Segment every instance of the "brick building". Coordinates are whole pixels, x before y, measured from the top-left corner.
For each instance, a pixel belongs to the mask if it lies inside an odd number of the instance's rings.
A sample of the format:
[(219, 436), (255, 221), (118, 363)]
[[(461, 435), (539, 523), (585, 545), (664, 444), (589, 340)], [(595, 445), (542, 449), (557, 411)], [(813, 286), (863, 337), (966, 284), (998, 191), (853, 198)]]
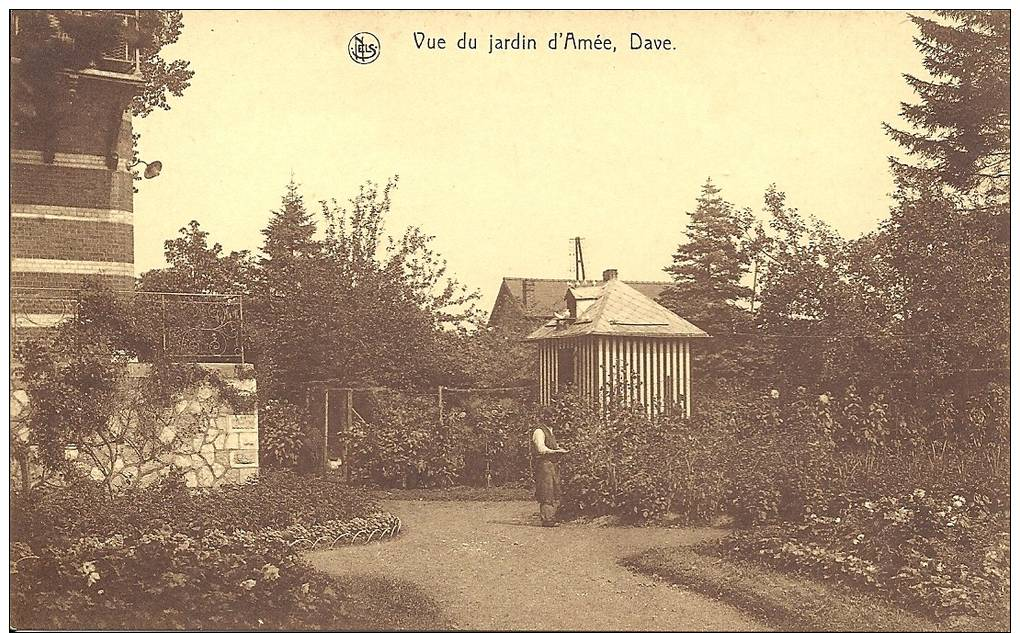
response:
[[(82, 10), (16, 10), (10, 15), (11, 53), (10, 235), (12, 323), (15, 337), (31, 337), (73, 313), (85, 278), (99, 277), (106, 287), (130, 291), (134, 285), (133, 194), (134, 190), (131, 100), (144, 85), (138, 45), (144, 45), (140, 21), (152, 19), (155, 10), (86, 11)], [(132, 441), (84, 439), (94, 450), (78, 451), (78, 445), (67, 445), (64, 457), (87, 476), (114, 489), (150, 482), (179, 468), (188, 487), (214, 487), (224, 482), (239, 483), (258, 475), (258, 414), (253, 404), (242, 407), (220, 400), (218, 380), (177, 395), (182, 399), (160, 416), (159, 452), (144, 451), (145, 440), (134, 434)], [(198, 362), (225, 382), (255, 397), (256, 389), (253, 367), (244, 360), (241, 296), (172, 292), (168, 293), (124, 293), (132, 308), (158, 324), (163, 356), (182, 362)], [(27, 415), (32, 403), (20, 376), (11, 375), (11, 434), (26, 443), (32, 436)], [(130, 362), (121, 380), (128, 391), (152, 370), (147, 357)], [(122, 438), (142, 416), (121, 401)], [(28, 459), (23, 475), (30, 479), (49, 475)]]
[[(61, 308), (51, 300), (38, 299), (41, 293), (25, 289), (79, 288), (85, 276), (98, 275), (113, 288), (130, 289), (134, 278), (132, 135), (129, 103), (142, 83), (137, 49), (126, 39), (88, 67), (81, 70), (43, 73), (24, 60), (37, 43), (17, 11), (10, 12), (11, 54), (10, 230), (12, 300), (15, 326), (47, 326), (56, 321)], [(125, 32), (138, 28), (138, 11), (117, 11)]]

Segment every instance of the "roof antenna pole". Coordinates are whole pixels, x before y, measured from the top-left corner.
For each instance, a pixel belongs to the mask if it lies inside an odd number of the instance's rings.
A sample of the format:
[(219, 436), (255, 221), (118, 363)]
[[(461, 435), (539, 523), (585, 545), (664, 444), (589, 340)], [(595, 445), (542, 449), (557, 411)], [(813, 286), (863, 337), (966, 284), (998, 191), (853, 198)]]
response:
[(581, 246), (582, 238), (580, 237), (574, 237), (572, 240), (575, 246), (575, 281), (584, 281), (586, 278), (583, 258), (582, 245)]

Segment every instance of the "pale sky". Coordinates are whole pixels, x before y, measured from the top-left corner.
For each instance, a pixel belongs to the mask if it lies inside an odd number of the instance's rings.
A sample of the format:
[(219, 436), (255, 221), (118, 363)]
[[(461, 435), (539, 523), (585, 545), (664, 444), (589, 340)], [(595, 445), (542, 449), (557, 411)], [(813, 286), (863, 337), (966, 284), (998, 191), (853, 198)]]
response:
[[(457, 278), (482, 292), (481, 308), (489, 310), (503, 276), (573, 277), (573, 235), (582, 236), (589, 279), (613, 266), (625, 280), (666, 280), (662, 271), (682, 237), (686, 214), (709, 175), (732, 203), (757, 209), (770, 182), (787, 192), (789, 204), (828, 221), (848, 238), (871, 230), (888, 215), (892, 182), (886, 157), (899, 149), (882, 133), (881, 122), (896, 122), (901, 101), (914, 99), (901, 74), (922, 72), (920, 55), (911, 42), (915, 31), (904, 12), (454, 12), (186, 11), (183, 37), (164, 56), (189, 59), (196, 75), (183, 97), (171, 100), (172, 110), (136, 120), (142, 159), (163, 161), (160, 177), (139, 183), (135, 201), (136, 273), (163, 265), (162, 243), (193, 218), (228, 250), (259, 248), (260, 230), (278, 204), (293, 171), (312, 210), (322, 198), (348, 199), (362, 182), (401, 175), (388, 228), (396, 232), (409, 223), (423, 226)], [(612, 38), (618, 52), (547, 50), (554, 31)], [(381, 56), (369, 65), (351, 61), (346, 44), (359, 31), (373, 32), (382, 43)], [(518, 32), (537, 40), (538, 50), (488, 53), (488, 36), (511, 37)], [(630, 32), (672, 40), (675, 51), (629, 51)], [(414, 31), (447, 38), (446, 51), (416, 50)], [(465, 31), (479, 39), (477, 51), (458, 51), (455, 40)]]

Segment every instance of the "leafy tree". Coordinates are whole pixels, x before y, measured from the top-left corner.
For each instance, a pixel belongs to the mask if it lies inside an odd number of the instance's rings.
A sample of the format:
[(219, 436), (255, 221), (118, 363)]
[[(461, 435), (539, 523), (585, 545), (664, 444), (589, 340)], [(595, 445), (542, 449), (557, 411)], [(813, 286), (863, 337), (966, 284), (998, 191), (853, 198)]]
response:
[(443, 332), (460, 329), (478, 315), (472, 301), (477, 296), (448, 276), (445, 263), (430, 247), (432, 238), (416, 227), (408, 227), (399, 238), (387, 237), (384, 228), (396, 179), (381, 187), (368, 182), (346, 206), (333, 201), (321, 203), (326, 223), (323, 239), (315, 239), (315, 226), (295, 184), (289, 185), (281, 208), (266, 226), (255, 311), (259, 333), (259, 375), (273, 397), (301, 401), (307, 381), (328, 380), (341, 384), (399, 386), (441, 384), (442, 364), (437, 354)]
[(699, 341), (695, 349), (698, 355), (699, 379), (731, 378), (747, 374), (747, 363), (751, 345), (746, 338), (732, 336), (746, 331), (750, 323), (750, 316), (743, 302), (751, 297), (751, 289), (742, 284), (742, 277), (748, 272), (749, 260), (746, 237), (752, 222), (749, 210), (738, 210), (720, 196), (721, 191), (709, 178), (703, 186), (694, 209), (690, 211), (684, 237), (673, 256), (673, 263), (664, 269), (675, 281), (658, 299), (664, 306), (690, 320), (714, 337), (706, 341)]
[(798, 210), (787, 205), (785, 194), (772, 185), (765, 193), (763, 214), (768, 218), (768, 225), (758, 227), (751, 249), (758, 264), (756, 324), (764, 338), (763, 346), (769, 357), (777, 359), (769, 373), (777, 383), (820, 385), (839, 390), (850, 383), (880, 384), (902, 365), (899, 279), (890, 262), (888, 235), (874, 233), (852, 241), (845, 240), (831, 227), (814, 217), (805, 218)]
[(156, 109), (169, 110), (168, 95), (180, 97), (194, 75), (186, 60), (167, 61), (160, 54), (164, 47), (177, 41), (184, 26), (180, 10), (140, 10), (137, 30), (124, 25), (121, 17), (112, 10), (47, 10), (33, 9), (13, 11), (20, 29), (12, 39), (12, 56), (20, 59), (20, 71), (12, 83), (12, 115), (16, 124), (30, 121), (63, 100), (74, 87), (64, 73), (74, 73), (100, 63), (105, 52), (126, 41), (138, 47), (141, 60), (142, 85), (131, 103), (132, 113), (144, 117)]
[(473, 332), (454, 331), (440, 333), (436, 356), (439, 365), (436, 372), (445, 386), (486, 388), (525, 387), (535, 384), (537, 373), (537, 355), (533, 346), (523, 341), (524, 337), (530, 333), (528, 327), (512, 328), (500, 326), (489, 328), (481, 327)]
[(180, 237), (164, 242), (165, 259), (169, 266), (162, 269), (153, 269), (142, 274), (138, 285), (140, 290), (159, 292), (221, 293), (244, 293), (251, 287), (254, 270), (254, 264), (247, 250), (224, 253), (221, 243), (209, 244), (209, 233), (203, 230), (197, 220), (193, 220), (179, 230)]
[(347, 205), (322, 202), (322, 208), (327, 224), (323, 245), (326, 268), (321, 278), (333, 306), (347, 306), (335, 312), (329, 326), (333, 333), (328, 365), (337, 368), (335, 376), (350, 383), (383, 384), (391, 386), (437, 384), (435, 356), (440, 332), (461, 329), (479, 321), (481, 316), (475, 304), (478, 294), (467, 289), (448, 273), (446, 263), (430, 246), (433, 239), (418, 227), (407, 227), (399, 238), (385, 237), (384, 224), (391, 207), (391, 195), (397, 184), (395, 178), (381, 188), (368, 182)]
[(140, 48), (141, 68), (143, 79), (142, 87), (132, 102), (133, 115), (145, 117), (155, 109), (169, 110), (168, 96), (180, 97), (189, 86), (195, 72), (189, 68), (190, 61), (177, 59), (168, 61), (159, 54), (165, 46), (177, 42), (183, 28), (183, 18), (181, 10), (141, 10), (140, 15), (141, 30), (145, 37)]
[[(125, 303), (131, 307), (132, 332), (147, 332), (152, 340), (141, 357), (147, 361), (157, 354), (170, 350), (191, 360), (222, 360), (220, 356), (206, 354), (238, 354), (252, 347), (253, 332), (249, 322), (242, 318), (248, 307), (247, 295), (252, 287), (256, 267), (248, 251), (224, 253), (220, 243), (209, 244), (209, 234), (193, 220), (179, 231), (179, 237), (165, 242), (165, 257), (169, 267), (143, 272), (135, 287), (142, 292), (134, 294)], [(202, 296), (185, 296), (180, 293), (195, 293)], [(227, 297), (210, 295), (241, 295)]]
[(902, 316), (902, 285), (900, 275), (892, 263), (890, 235), (879, 230), (842, 244), (835, 265), (839, 275), (839, 282), (831, 285), (831, 295), (826, 302), (831, 331), (840, 334), (822, 342), (822, 358), (829, 389), (838, 390), (851, 386), (865, 393), (873, 389), (889, 392), (914, 379), (905, 360), (911, 340), (905, 335)]
[(831, 291), (839, 279), (838, 263), (844, 241), (831, 227), (814, 217), (805, 219), (797, 209), (786, 206), (786, 194), (773, 185), (765, 192), (763, 213), (768, 219), (768, 226), (759, 229), (755, 244), (755, 252), (760, 258), (757, 320), (765, 330), (793, 332), (800, 330), (806, 333), (824, 320), (829, 313)]
[(909, 129), (901, 130), (886, 124), (886, 132), (905, 149), (909, 160), (891, 159), (897, 182), (896, 202), (887, 227), (892, 262), (902, 282), (904, 331), (918, 338), (910, 353), (920, 390), (967, 390), (997, 376), (1009, 360), (1010, 150), (1010, 32), (1008, 11), (938, 11), (936, 19), (911, 16), (920, 33), (915, 40), (931, 78), (927, 81), (909, 75), (905, 78), (920, 98), (916, 104), (904, 104), (901, 114)]
[(930, 188), (915, 196), (900, 190), (899, 204), (893, 211), (888, 230), (892, 261), (902, 279), (904, 331), (916, 337), (911, 356), (922, 393), (930, 389), (968, 389), (992, 378), (1008, 376), (1010, 328), (1010, 243), (993, 237), (988, 223), (989, 217), (963, 210), (940, 189)]

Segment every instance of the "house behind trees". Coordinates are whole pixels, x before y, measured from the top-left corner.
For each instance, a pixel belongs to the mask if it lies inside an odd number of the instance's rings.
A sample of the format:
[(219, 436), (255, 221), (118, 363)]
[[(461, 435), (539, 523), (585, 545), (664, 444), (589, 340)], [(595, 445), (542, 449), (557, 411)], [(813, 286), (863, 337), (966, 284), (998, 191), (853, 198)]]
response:
[[(488, 321), (488, 325), (531, 330), (553, 318), (557, 312), (561, 312), (567, 309), (566, 293), (571, 287), (593, 283), (566, 279), (555, 279), (504, 277)], [(666, 282), (629, 281), (626, 284), (651, 300), (657, 299), (671, 284)]]

